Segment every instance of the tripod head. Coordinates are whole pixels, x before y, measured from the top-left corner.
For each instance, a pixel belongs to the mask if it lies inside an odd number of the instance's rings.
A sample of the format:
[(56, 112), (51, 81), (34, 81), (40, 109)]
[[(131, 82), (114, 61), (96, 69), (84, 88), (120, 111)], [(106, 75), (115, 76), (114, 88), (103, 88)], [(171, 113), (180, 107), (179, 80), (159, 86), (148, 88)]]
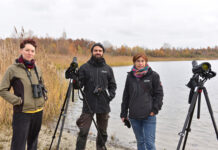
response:
[(78, 76), (78, 68), (77, 57), (74, 57), (72, 63), (71, 63), (69, 68), (66, 70), (65, 74), (65, 78), (68, 79), (72, 79), (76, 80)]
[(192, 67), (193, 65), (192, 71), (194, 74), (186, 86), (190, 88), (189, 100), (188, 101), (190, 105), (193, 95), (194, 91), (196, 87), (203, 87), (204, 84), (207, 80), (212, 78), (216, 76), (216, 72), (212, 71), (211, 66), (209, 62), (204, 62), (198, 65), (197, 61), (196, 60), (192, 61)]

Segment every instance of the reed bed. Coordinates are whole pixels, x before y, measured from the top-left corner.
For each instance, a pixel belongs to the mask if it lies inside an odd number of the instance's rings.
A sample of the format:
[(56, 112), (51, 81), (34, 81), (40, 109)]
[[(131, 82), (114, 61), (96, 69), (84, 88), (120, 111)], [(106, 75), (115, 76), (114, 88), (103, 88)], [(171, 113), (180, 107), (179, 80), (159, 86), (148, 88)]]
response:
[[(90, 59), (91, 55), (91, 52), (90, 55), (67, 55), (53, 54), (49, 54), (49, 55), (48, 59), (53, 62), (58, 69), (61, 70), (68, 68), (73, 59), (73, 57), (77, 57), (77, 59), (79, 66), (80, 66), (85, 63)], [(132, 60), (133, 56), (113, 56), (106, 53), (104, 56), (105, 59), (107, 64), (111, 66), (128, 66), (133, 64)], [(183, 61), (200, 60), (206, 60), (211, 59), (209, 60), (218, 59), (214, 57), (206, 58), (199, 58), (195, 57), (191, 58), (185, 58), (179, 57), (181, 58), (171, 57), (148, 57), (148, 62), (153, 61)]]
[[(43, 117), (44, 123), (53, 119), (56, 115), (60, 113), (60, 107), (62, 106), (63, 100), (64, 99), (67, 88), (67, 82), (62, 76), (63, 72), (57, 69), (57, 68), (50, 58), (48, 60), (48, 56), (45, 52), (45, 50), (40, 48), (40, 46), (39, 46), (36, 51), (36, 62), (38, 66), (40, 66), (41, 69), (43, 73), (43, 79), (47, 88), (48, 92), (48, 99), (46, 102), (44, 110), (44, 115)], [(0, 80), (2, 80), (2, 78), (5, 72), (9, 65), (11, 65), (19, 55), (19, 39), (15, 40), (7, 40), (2, 44), (0, 46)], [(12, 105), (8, 103), (0, 97), (0, 125), (7, 125), (11, 124), (12, 118), (13, 109)]]
[[(45, 105), (43, 117), (44, 123), (52, 120), (56, 116), (60, 113), (60, 108), (62, 105), (65, 95), (67, 88), (67, 80), (64, 79), (63, 75), (64, 71), (63, 70), (69, 67), (70, 63), (71, 63), (74, 56), (55, 54), (47, 54), (45, 49), (41, 48), (39, 44), (36, 50), (36, 57), (35, 57), (37, 65), (40, 67), (43, 73), (43, 78), (48, 91), (48, 99)], [(4, 74), (9, 65), (13, 64), (15, 60), (19, 55), (19, 45), (20, 41), (18, 38), (17, 40), (13, 39), (8, 39), (3, 42), (0, 46), (0, 82)], [(0, 97), (0, 124), (9, 125), (11, 124), (12, 118), (13, 109), (12, 105), (7, 102)], [(125, 56), (118, 56), (114, 57), (106, 54), (105, 56), (106, 62), (110, 65), (114, 66), (131, 65), (131, 57)], [(74, 55), (77, 57), (79, 65), (80, 66), (85, 63), (90, 59), (91, 55)], [(13, 92), (13, 90), (10, 91)]]
[[(63, 102), (67, 88), (67, 80), (64, 79), (64, 69), (68, 68), (72, 61), (73, 57), (77, 57), (78, 62), (79, 66), (85, 63), (90, 59), (91, 55), (81, 55), (77, 54), (73, 55), (50, 54), (46, 53), (46, 50), (42, 47), (40, 47), (40, 43), (38, 43), (38, 47), (36, 51), (36, 62), (38, 66), (42, 69), (44, 82), (48, 90), (48, 99), (45, 105), (44, 112), (44, 123), (51, 120), (60, 113), (60, 108)], [(20, 39), (5, 39), (0, 45), (0, 81), (9, 65), (15, 62), (14, 61), (19, 55), (19, 47)], [(0, 125), (3, 124), (7, 125), (11, 124), (12, 118), (12, 106), (0, 97)], [(123, 66), (132, 65), (132, 56), (112, 56), (106, 53), (104, 56), (106, 61), (108, 65), (113, 66)], [(192, 60), (196, 58), (173, 58), (165, 57), (148, 57), (149, 61), (161, 61), (184, 60)]]
[[(77, 57), (77, 59), (79, 66), (80, 66), (85, 63), (90, 59), (91, 55), (91, 52), (90, 55), (74, 55), (68, 56), (70, 55), (50, 54), (48, 58), (48, 59), (54, 62), (55, 66), (59, 69), (64, 69), (68, 68), (73, 59), (73, 57)], [(105, 58), (107, 64), (111, 66), (127, 66), (132, 64), (132, 57), (130, 56), (112, 56), (108, 54), (104, 54), (104, 58)], [(55, 59), (55, 63), (54, 61)]]

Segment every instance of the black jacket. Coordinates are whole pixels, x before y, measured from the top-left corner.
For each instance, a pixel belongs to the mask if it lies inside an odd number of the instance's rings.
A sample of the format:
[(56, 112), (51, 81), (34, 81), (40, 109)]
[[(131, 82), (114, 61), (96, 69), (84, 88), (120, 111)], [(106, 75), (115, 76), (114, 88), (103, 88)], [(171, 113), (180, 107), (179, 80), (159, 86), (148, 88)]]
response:
[(154, 112), (156, 115), (161, 108), (163, 103), (162, 101), (163, 97), (163, 89), (161, 84), (159, 75), (154, 71), (150, 68), (147, 73), (147, 74), (140, 78), (136, 78), (133, 74), (133, 72), (129, 72), (127, 76), (125, 87), (123, 95), (123, 100), (121, 106), (121, 112), (120, 117), (122, 118), (126, 118), (128, 114), (128, 110), (129, 112), (129, 118), (136, 119), (144, 119), (148, 117), (150, 113), (150, 112)]
[[(90, 106), (93, 113), (106, 113), (110, 112), (110, 108), (109, 104), (111, 100), (115, 97), (116, 84), (112, 68), (106, 64), (105, 60), (102, 57), (101, 61), (97, 62), (91, 56), (91, 59), (86, 63), (80, 67), (79, 72), (79, 80), (82, 87), (84, 86), (84, 89), (85, 97), (88, 102), (89, 106)], [(90, 112), (84, 100), (83, 101), (83, 112), (90, 113)]]

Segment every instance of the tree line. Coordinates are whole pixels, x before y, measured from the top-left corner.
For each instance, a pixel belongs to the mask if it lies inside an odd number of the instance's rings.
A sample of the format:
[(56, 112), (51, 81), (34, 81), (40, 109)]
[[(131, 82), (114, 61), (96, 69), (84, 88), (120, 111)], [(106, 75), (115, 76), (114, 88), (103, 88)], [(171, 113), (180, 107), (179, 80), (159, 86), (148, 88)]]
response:
[[(138, 46), (131, 47), (125, 46), (123, 45), (119, 47), (115, 47), (110, 44), (107, 44), (106, 49), (106, 53), (113, 56), (132, 56), (137, 53), (139, 52), (146, 53), (148, 57), (164, 57), (185, 58), (197, 58), (195, 57), (203, 58), (207, 57), (208, 58), (218, 58), (218, 46), (216, 46), (212, 48), (208, 46), (207, 48), (175, 48), (170, 46), (169, 44), (165, 43), (161, 48), (151, 49), (145, 48)], [(44, 38), (32, 37), (37, 41), (38, 45), (38, 49), (43, 49), (45, 53), (52, 54), (73, 55), (86, 55), (90, 54), (90, 52), (91, 46), (96, 42), (91, 40), (83, 39), (67, 39), (66, 37), (62, 37), (57, 39), (49, 37)], [(0, 45), (19, 45), (19, 40), (20, 42), (21, 38), (6, 38), (4, 39), (0, 39)]]

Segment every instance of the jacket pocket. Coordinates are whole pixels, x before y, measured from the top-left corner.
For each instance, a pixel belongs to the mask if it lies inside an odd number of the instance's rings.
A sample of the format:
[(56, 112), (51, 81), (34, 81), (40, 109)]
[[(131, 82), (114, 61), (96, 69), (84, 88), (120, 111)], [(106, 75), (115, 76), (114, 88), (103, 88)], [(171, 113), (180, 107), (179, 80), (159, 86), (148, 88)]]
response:
[(141, 102), (143, 103), (138, 103), (131, 106), (130, 107), (129, 112), (130, 116), (134, 117), (135, 118), (147, 118), (149, 115), (151, 111), (152, 106), (152, 102)]
[(105, 99), (106, 104), (109, 104), (110, 100), (111, 100), (106, 91), (103, 91), (102, 93), (104, 101)]
[(150, 92), (152, 89), (152, 84), (150, 80), (144, 80), (143, 84), (142, 82), (141, 85), (141, 86), (145, 92)]
[(45, 102), (44, 98), (40, 98), (36, 100), (37, 102), (37, 107), (43, 107)]

